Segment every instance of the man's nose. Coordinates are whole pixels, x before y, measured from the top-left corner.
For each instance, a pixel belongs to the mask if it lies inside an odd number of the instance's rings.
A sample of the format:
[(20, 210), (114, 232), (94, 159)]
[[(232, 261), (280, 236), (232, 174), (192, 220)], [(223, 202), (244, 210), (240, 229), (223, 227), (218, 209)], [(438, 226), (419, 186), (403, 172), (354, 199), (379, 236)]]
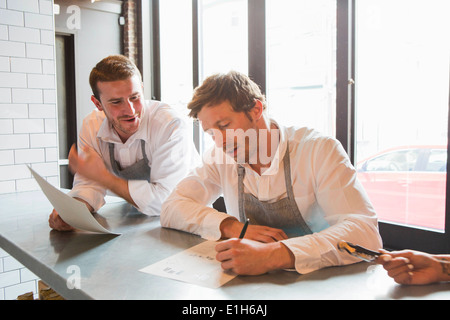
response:
[(225, 132), (217, 129), (213, 129), (213, 139), (215, 144), (217, 148), (223, 148), (226, 144), (226, 137)]
[(135, 114), (135, 108), (133, 102), (128, 99), (127, 98), (125, 105), (126, 111), (129, 112), (131, 113), (129, 114)]

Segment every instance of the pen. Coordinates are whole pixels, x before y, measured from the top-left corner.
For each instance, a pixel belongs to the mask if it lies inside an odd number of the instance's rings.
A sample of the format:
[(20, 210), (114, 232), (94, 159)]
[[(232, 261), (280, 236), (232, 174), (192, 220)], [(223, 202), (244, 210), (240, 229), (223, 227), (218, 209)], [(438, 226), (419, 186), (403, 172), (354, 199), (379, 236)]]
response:
[(365, 261), (370, 262), (374, 260), (379, 256), (381, 255), (381, 253), (367, 249), (358, 245), (352, 244), (352, 243), (341, 240), (338, 244), (338, 248), (342, 251), (346, 251), (347, 252), (351, 255), (360, 258), (360, 259)]
[(239, 239), (243, 239), (245, 235), (249, 222), (249, 219), (247, 219), (241, 232), (239, 236)]

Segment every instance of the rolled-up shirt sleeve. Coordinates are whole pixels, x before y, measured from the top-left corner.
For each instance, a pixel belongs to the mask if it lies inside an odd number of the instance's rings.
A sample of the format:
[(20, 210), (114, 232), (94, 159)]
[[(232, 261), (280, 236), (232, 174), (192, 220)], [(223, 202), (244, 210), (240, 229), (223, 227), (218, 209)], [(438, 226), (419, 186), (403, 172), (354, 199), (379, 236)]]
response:
[[(79, 198), (89, 203), (96, 213), (105, 203), (105, 197), (107, 190), (99, 184), (76, 173), (74, 177), (73, 187), (71, 191), (69, 191), (68, 195), (75, 198)], [(83, 147), (89, 147), (93, 149), (98, 153), (101, 154), (96, 135), (96, 130), (92, 130), (93, 127), (98, 129), (105, 118), (99, 117), (87, 117), (83, 122), (78, 141), (78, 154), (80, 157), (84, 157)], [(91, 123), (96, 121), (96, 124)]]
[(160, 220), (163, 227), (171, 228), (188, 232), (198, 235), (207, 240), (217, 240), (221, 238), (221, 233), (219, 228), (222, 220), (231, 216), (226, 213), (220, 212), (209, 205), (222, 194), (219, 174), (214, 166), (204, 163), (201, 167), (196, 168), (191, 174), (180, 182), (175, 188), (172, 193), (163, 205)]

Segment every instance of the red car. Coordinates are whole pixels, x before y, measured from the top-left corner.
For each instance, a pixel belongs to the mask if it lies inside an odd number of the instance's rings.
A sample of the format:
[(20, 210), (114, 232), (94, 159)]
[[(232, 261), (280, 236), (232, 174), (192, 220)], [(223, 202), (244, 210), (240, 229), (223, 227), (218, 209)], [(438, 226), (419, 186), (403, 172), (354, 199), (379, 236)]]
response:
[(370, 198), (380, 220), (416, 227), (443, 231), (445, 227), (445, 211), (447, 164), (447, 146), (407, 146), (386, 150), (358, 163), (358, 176)]

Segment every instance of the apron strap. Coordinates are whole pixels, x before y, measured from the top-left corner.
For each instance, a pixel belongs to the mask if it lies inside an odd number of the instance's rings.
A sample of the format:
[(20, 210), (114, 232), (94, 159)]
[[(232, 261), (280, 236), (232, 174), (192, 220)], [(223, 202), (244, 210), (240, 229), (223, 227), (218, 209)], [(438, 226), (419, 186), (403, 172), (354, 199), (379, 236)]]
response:
[(237, 171), (238, 169), (238, 198), (239, 212), (239, 216), (240, 222), (244, 223), (246, 220), (243, 195), (244, 193), (244, 187), (243, 180), (245, 173), (245, 169), (243, 166), (239, 165), (238, 165)]
[(119, 175), (119, 171), (120, 171), (117, 163), (114, 157), (114, 144), (112, 143), (108, 143), (109, 148), (110, 160), (111, 165), (114, 173), (117, 175)]
[[(295, 195), (294, 197), (291, 175), (290, 162), (289, 147), (289, 143), (287, 142), (286, 152), (283, 159), (285, 182), (287, 197), (289, 202), (289, 206), (297, 221), (298, 227), (300, 227), (304, 235), (309, 234), (313, 234), (311, 230), (304, 220), (302, 215), (295, 200)], [(244, 185), (243, 181), (245, 174), (245, 169), (242, 165), (238, 165), (238, 196), (239, 216), (240, 222), (244, 223), (246, 219), (245, 209), (244, 192)]]
[(312, 234), (311, 230), (304, 220), (302, 215), (295, 200), (292, 183), (291, 176), (291, 171), (289, 149), (289, 142), (287, 141), (286, 153), (283, 159), (285, 180), (286, 186), (287, 196), (290, 202), (292, 210), (296, 211), (298, 219), (298, 223), (305, 235), (308, 234)]
[(140, 139), (141, 143), (141, 147), (143, 158), (131, 166), (123, 169), (121, 169), (119, 163), (115, 160), (114, 155), (114, 150), (115, 146), (114, 143), (109, 143), (109, 149), (111, 166), (114, 173), (118, 176), (124, 179), (129, 180), (146, 180), (150, 183), (150, 177), (151, 169), (148, 164), (148, 159), (147, 155), (145, 151), (145, 141)]
[(149, 162), (146, 154), (145, 147), (145, 141), (143, 140), (141, 140), (141, 149), (143, 157), (143, 158), (147, 164)]

